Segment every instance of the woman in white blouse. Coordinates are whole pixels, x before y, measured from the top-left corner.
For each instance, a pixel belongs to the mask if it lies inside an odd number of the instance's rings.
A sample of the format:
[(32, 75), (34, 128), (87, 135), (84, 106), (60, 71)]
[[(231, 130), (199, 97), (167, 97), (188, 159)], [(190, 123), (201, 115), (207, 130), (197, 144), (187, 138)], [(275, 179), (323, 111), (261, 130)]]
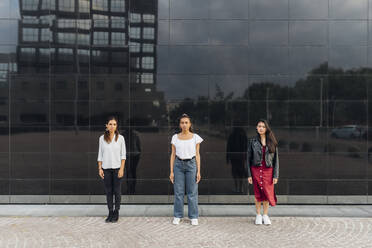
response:
[(200, 169), (200, 152), (199, 154), (200, 144), (203, 140), (200, 136), (192, 132), (191, 119), (187, 114), (183, 114), (180, 118), (179, 125), (182, 131), (178, 134), (174, 134), (171, 141), (172, 146), (172, 150), (170, 158), (170, 179), (174, 186), (174, 215), (173, 224), (178, 225), (183, 217), (184, 209), (184, 198), (185, 186), (188, 202), (188, 215), (192, 225), (198, 225), (198, 184), (201, 178)]
[[(108, 222), (117, 222), (119, 217), (120, 204), (121, 200), (121, 178), (123, 177), (126, 157), (126, 150), (124, 137), (119, 134), (117, 117), (109, 117), (106, 124), (106, 130), (103, 135), (101, 135), (99, 139), (98, 164), (99, 176), (103, 179), (106, 195), (107, 204), (109, 211), (108, 216), (105, 221)], [(115, 208), (114, 210), (113, 196), (115, 196)]]

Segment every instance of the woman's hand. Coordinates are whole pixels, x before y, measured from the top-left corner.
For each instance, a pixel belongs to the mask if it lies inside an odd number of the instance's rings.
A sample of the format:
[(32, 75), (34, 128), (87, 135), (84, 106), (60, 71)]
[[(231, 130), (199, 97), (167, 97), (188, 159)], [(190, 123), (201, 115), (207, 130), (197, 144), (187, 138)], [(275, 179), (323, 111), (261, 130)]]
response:
[(249, 184), (253, 184), (252, 177), (248, 177), (248, 182)]
[(278, 180), (277, 178), (273, 178), (273, 184), (277, 184)]
[(124, 169), (119, 169), (118, 174), (118, 178), (122, 178), (124, 174)]
[(171, 172), (169, 178), (172, 183), (173, 185), (174, 183), (174, 174), (175, 173)]
[(201, 175), (198, 171), (196, 179), (196, 183), (199, 183), (201, 179)]
[(100, 168), (99, 171), (99, 175), (103, 180), (104, 178), (104, 172), (102, 168)]

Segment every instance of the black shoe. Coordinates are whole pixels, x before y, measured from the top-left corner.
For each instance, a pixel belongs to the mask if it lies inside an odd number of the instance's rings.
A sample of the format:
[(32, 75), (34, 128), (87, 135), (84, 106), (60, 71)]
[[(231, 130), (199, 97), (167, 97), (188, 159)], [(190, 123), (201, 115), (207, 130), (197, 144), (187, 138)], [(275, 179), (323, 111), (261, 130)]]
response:
[(105, 220), (106, 223), (112, 222), (113, 217), (114, 213), (111, 209), (109, 212), (109, 215), (108, 216)]
[(113, 215), (111, 222), (115, 223), (116, 222), (118, 221), (119, 217), (119, 210), (114, 210)]

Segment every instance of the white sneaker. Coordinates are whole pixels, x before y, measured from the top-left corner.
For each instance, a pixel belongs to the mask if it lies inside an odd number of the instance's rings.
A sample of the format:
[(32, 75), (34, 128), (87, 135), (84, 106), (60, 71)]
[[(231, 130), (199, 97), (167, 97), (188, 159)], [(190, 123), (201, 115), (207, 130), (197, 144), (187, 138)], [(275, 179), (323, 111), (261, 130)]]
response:
[(268, 215), (263, 215), (263, 223), (266, 225), (271, 225), (271, 223), (270, 219)]
[(179, 218), (174, 217), (173, 222), (171, 222), (175, 225), (178, 225), (179, 224), (181, 219)]
[(257, 225), (261, 225), (262, 223), (262, 215), (260, 214), (256, 214), (256, 218), (255, 223)]
[(197, 226), (198, 224), (198, 219), (191, 219), (191, 225)]

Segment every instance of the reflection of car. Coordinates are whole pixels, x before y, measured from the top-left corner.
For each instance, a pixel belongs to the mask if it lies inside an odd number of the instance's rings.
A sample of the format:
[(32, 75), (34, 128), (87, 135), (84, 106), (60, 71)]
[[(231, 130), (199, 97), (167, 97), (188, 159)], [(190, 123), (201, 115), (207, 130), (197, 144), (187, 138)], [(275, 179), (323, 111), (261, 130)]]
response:
[(365, 135), (365, 131), (362, 127), (355, 125), (344, 125), (346, 126), (342, 126), (332, 129), (331, 134), (332, 137), (337, 138), (359, 138), (364, 136)]

